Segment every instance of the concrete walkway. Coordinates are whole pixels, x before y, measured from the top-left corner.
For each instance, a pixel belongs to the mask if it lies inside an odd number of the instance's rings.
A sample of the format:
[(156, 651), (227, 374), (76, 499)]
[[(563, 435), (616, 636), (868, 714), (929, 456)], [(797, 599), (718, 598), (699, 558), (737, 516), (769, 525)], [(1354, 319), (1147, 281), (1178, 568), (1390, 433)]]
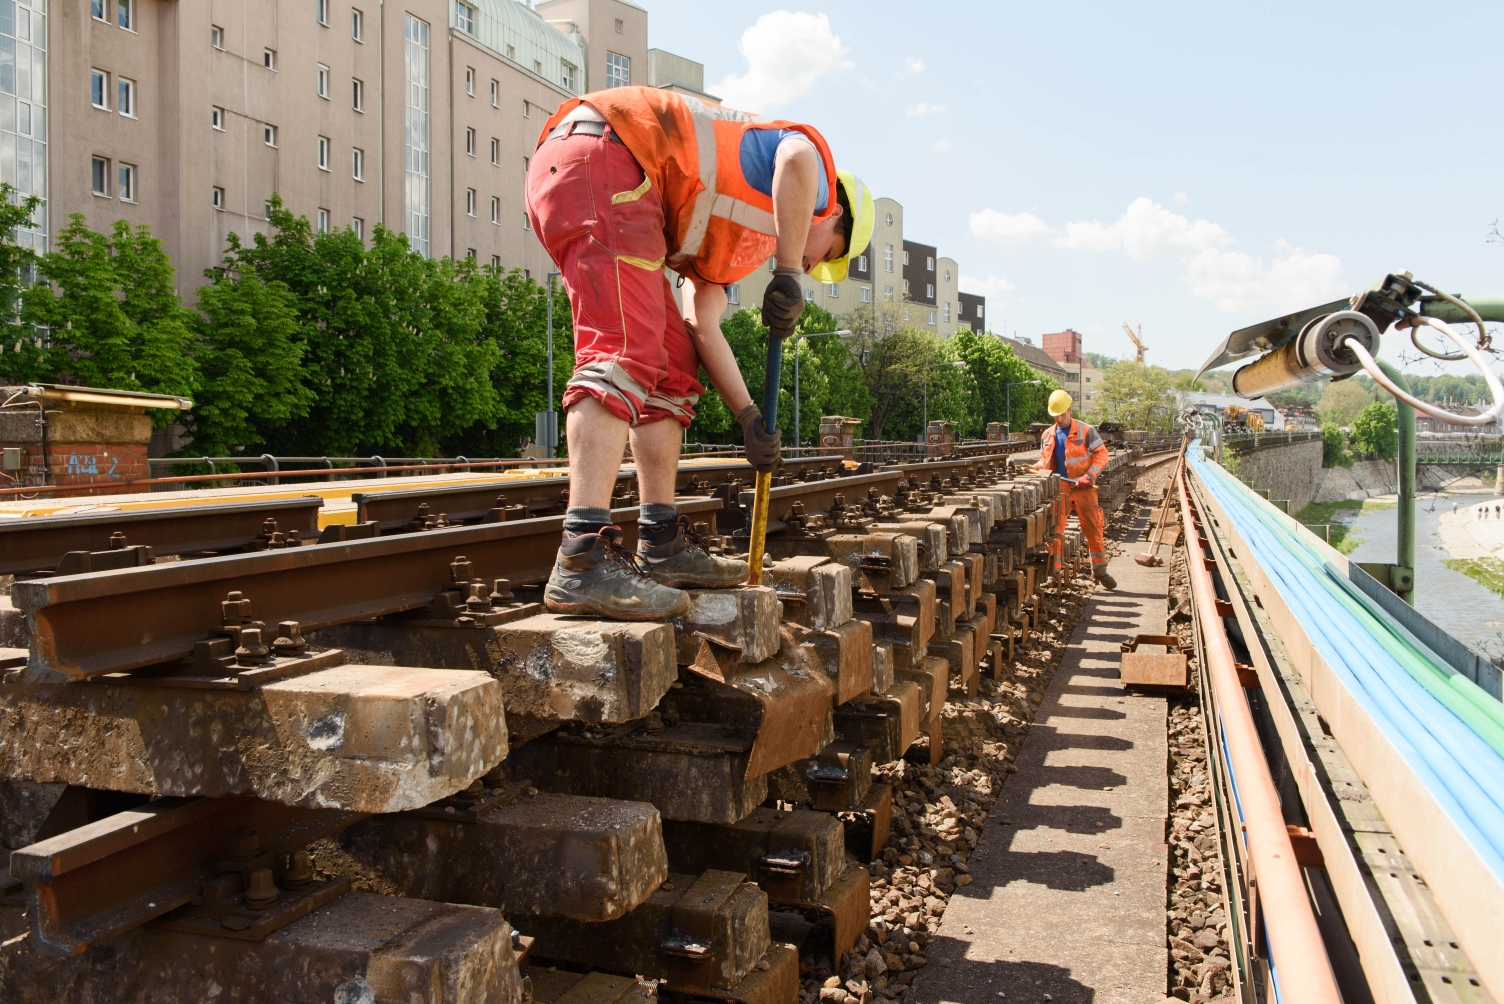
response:
[(1166, 705), (1163, 697), (1130, 695), (1118, 683), (1119, 642), (1137, 633), (1165, 634), (1168, 566), (1148, 570), (1131, 561), (1142, 547), (1135, 538), (1108, 566), (1120, 585), (1115, 592), (1096, 590), (1050, 685), (1000, 799), (992, 809), (970, 865), (973, 883), (955, 892), (909, 1001), (921, 1004), (972, 1004), (1050, 1000), (1059, 1004), (1157, 1004), (1165, 999), (1168, 965), (1165, 926), (1168, 803)]

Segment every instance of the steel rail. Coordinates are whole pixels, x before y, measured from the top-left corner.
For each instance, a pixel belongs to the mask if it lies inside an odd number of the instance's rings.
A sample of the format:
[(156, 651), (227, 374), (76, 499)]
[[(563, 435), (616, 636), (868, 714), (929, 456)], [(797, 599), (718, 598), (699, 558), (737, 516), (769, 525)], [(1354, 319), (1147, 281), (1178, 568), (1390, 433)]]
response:
[(1206, 670), (1220, 714), (1224, 741), (1234, 775), (1257, 898), (1283, 1004), (1340, 1004), (1341, 1000), (1283, 815), (1281, 804), (1238, 673), (1230, 644), (1216, 611), (1218, 599), (1209, 566), (1216, 567), (1205, 554), (1183, 471), (1177, 485), (1183, 529), (1188, 548), (1187, 565), (1206, 655)]
[[(280, 532), (294, 531), (318, 537), (318, 514), (324, 500), (315, 494), (296, 498), (223, 502), (203, 505), (125, 510), (0, 521), (0, 574), (13, 574), (55, 569), (67, 553), (75, 551), (99, 552), (122, 546), (149, 545), (157, 555), (175, 555), (243, 548), (261, 536), (266, 519), (275, 519)], [(124, 534), (124, 545), (112, 543), (111, 534)]]
[[(26, 615), (33, 642), (28, 674), (31, 679), (81, 679), (189, 658), (196, 644), (218, 633), (223, 623), (221, 603), (232, 590), (251, 601), (251, 616), (270, 625), (294, 619), (304, 631), (425, 607), (452, 582), (451, 562), (463, 555), (471, 564), (471, 579), (505, 578), (515, 585), (545, 582), (553, 567), (563, 516), (462, 527), (193, 561), (167, 563), (98, 574), (62, 576), (15, 583), (12, 602)], [(711, 521), (723, 505), (720, 499), (681, 500), (679, 511)], [(637, 507), (613, 510), (613, 518), (626, 530), (626, 545), (634, 548)]]

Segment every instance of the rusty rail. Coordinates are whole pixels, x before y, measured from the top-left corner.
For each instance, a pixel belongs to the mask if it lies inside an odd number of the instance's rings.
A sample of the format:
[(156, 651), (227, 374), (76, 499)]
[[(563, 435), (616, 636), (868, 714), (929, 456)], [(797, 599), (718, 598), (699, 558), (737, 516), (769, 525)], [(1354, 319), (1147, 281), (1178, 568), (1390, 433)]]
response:
[(1184, 472), (1178, 482), (1181, 518), (1188, 547), (1188, 569), (1204, 645), (1206, 668), (1219, 712), (1224, 741), (1235, 779), (1258, 912), (1271, 918), (1263, 926), (1277, 973), (1281, 998), (1287, 1004), (1340, 1004), (1341, 1000), (1281, 808), (1281, 804), (1237, 670), (1235, 657), (1218, 613), (1218, 599), (1211, 574), (1215, 562), (1206, 556), (1204, 538), (1192, 509)]

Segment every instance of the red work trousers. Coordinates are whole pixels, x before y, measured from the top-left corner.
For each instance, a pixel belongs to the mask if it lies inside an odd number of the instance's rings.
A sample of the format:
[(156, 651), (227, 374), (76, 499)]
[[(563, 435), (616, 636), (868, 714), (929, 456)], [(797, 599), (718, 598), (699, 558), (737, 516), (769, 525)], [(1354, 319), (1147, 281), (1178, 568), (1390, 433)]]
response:
[(594, 397), (616, 416), (637, 427), (672, 417), (688, 428), (703, 387), (698, 381), (699, 360), (663, 268), (667, 252), (662, 201), (634, 156), (608, 133), (602, 137), (579, 133), (544, 142), (530, 162), (526, 189), (529, 215), (535, 232), (558, 267), (572, 308), (576, 366), (562, 399), (564, 411), (585, 397)]
[[(1072, 511), (1076, 513), (1080, 527), (1086, 539), (1094, 572), (1105, 567), (1107, 560), (1103, 533), (1104, 517), (1098, 503), (1098, 495), (1096, 486), (1085, 488), (1070, 488), (1065, 497), (1065, 503), (1061, 509), (1058, 530), (1062, 536), (1066, 529), (1068, 518)], [(1063, 552), (1063, 540), (1055, 542), (1054, 564), (1057, 571), (1061, 569)]]

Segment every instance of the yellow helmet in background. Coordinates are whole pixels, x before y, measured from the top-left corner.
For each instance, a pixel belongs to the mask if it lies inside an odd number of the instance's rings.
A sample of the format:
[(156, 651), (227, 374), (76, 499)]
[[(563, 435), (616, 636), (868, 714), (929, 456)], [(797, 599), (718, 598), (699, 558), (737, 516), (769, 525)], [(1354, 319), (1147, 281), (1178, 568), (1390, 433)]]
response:
[(1062, 389), (1056, 389), (1050, 395), (1047, 406), (1048, 412), (1052, 417), (1057, 417), (1073, 408), (1073, 399), (1069, 393)]
[(816, 264), (810, 271), (811, 278), (823, 283), (839, 283), (847, 277), (850, 258), (864, 252), (870, 243), (875, 221), (875, 209), (873, 197), (863, 182), (849, 171), (837, 170), (837, 182), (844, 193), (852, 215), (849, 240), (844, 253), (841, 257)]

